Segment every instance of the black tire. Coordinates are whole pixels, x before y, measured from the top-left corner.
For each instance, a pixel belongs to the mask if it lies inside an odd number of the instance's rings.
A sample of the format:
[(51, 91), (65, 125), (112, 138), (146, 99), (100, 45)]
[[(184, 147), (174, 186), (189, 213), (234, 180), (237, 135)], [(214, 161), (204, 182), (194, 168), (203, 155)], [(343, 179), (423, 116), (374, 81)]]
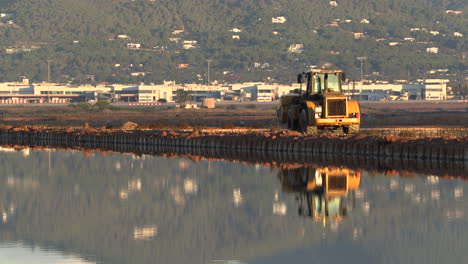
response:
[(287, 122), (287, 117), (285, 117), (285, 115), (284, 110), (282, 106), (281, 105), (277, 111), (278, 120), (280, 124), (283, 124)]
[(301, 112), (300, 116), (299, 125), (299, 131), (303, 133), (307, 133), (308, 121), (308, 114), (307, 109), (303, 109)]
[(318, 130), (317, 126), (308, 126), (307, 129), (306, 134), (309, 135), (317, 135), (318, 131)]
[(347, 134), (355, 134), (359, 133), (360, 127), (359, 125), (351, 125), (344, 127), (344, 133)]
[(292, 117), (292, 110), (289, 110), (288, 113), (288, 129), (292, 130), (296, 130), (296, 132), (299, 128), (299, 120), (294, 120)]

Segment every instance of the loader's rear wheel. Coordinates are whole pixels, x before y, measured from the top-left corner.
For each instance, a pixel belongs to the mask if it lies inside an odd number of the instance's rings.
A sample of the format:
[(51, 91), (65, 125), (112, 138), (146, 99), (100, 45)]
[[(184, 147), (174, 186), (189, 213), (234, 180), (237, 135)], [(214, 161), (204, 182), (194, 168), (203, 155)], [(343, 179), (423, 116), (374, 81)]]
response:
[(284, 120), (287, 118), (284, 118), (284, 110), (282, 106), (281, 105), (277, 111), (277, 115), (279, 123), (282, 124), (286, 122), (288, 120)]
[(344, 127), (344, 133), (347, 134), (355, 134), (359, 133), (360, 127), (359, 125), (351, 125)]
[(284, 109), (281, 105), (280, 107), (277, 111), (278, 121), (278, 127), (282, 129), (287, 129), (289, 128), (288, 121), (288, 117), (284, 111)]
[(317, 126), (312, 126), (308, 125), (308, 113), (306, 109), (303, 109), (301, 112), (300, 120), (299, 122), (299, 126), (300, 132), (304, 133), (308, 135), (316, 135), (318, 130)]
[(300, 132), (305, 133), (307, 133), (308, 119), (308, 114), (306, 109), (303, 109), (301, 112), (299, 123), (299, 128)]
[(297, 120), (293, 119), (293, 114), (291, 108), (288, 112), (288, 129), (292, 130), (296, 130), (296, 132), (299, 128), (299, 120)]

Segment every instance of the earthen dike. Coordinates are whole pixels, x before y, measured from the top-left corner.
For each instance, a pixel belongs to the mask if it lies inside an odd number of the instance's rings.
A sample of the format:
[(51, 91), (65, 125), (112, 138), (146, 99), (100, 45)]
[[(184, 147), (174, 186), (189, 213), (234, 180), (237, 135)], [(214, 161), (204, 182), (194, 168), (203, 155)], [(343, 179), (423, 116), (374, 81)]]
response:
[(136, 130), (132, 131), (85, 128), (70, 129), (9, 128), (5, 127), (0, 130), (0, 144), (21, 148), (27, 147), (38, 148), (76, 149), (88, 152), (113, 152), (183, 157), (189, 157), (195, 160), (210, 159), (217, 159), (282, 167), (309, 166), (344, 166), (349, 168), (390, 172), (394, 170), (435, 175), (443, 177), (468, 177), (468, 137), (453, 138), (447, 137), (412, 137), (359, 135), (347, 136), (328, 135), (310, 136), (290, 131), (237, 131), (212, 133), (208, 130), (176, 131), (153, 130), (149, 131)]

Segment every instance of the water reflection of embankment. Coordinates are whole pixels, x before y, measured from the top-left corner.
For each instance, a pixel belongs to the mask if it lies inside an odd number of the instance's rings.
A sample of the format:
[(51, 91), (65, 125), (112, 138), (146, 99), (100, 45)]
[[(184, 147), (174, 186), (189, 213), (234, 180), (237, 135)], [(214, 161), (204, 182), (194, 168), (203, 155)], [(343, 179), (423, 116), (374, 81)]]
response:
[(248, 164), (262, 164), (275, 167), (302, 166), (312, 165), (315, 166), (334, 166), (339, 165), (354, 169), (363, 169), (369, 171), (375, 171), (388, 174), (393, 174), (396, 170), (402, 174), (410, 174), (415, 173), (440, 176), (443, 177), (467, 177), (468, 173), (468, 161), (448, 158), (444, 157), (442, 153), (438, 153), (438, 158), (430, 159), (418, 159), (407, 156), (392, 156), (353, 155), (343, 152), (338, 152), (334, 154), (313, 151), (307, 152), (269, 151), (252, 151), (234, 148), (230, 149), (218, 148), (186, 148), (178, 146), (166, 145), (153, 146), (152, 148), (146, 149), (140, 145), (122, 144), (109, 145), (97, 148), (88, 146), (72, 145), (20, 145), (12, 144), (3, 146), (10, 150), (21, 150), (25, 153), (31, 148), (36, 150), (43, 149), (57, 149), (81, 151), (87, 155), (94, 152), (107, 153), (125, 153), (140, 156), (149, 155), (178, 158), (179, 157), (187, 157), (195, 161), (206, 160), (219, 160), (240, 162)]

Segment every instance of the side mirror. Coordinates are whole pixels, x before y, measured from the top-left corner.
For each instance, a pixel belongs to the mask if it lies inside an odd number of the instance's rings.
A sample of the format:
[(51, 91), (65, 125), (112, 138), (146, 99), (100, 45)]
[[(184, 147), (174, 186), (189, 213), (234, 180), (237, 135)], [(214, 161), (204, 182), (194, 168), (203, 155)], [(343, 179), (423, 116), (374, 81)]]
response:
[(343, 72), (341, 75), (341, 81), (344, 82), (346, 81), (346, 74)]
[(302, 74), (298, 74), (297, 77), (297, 83), (304, 83), (304, 73), (300, 73)]

